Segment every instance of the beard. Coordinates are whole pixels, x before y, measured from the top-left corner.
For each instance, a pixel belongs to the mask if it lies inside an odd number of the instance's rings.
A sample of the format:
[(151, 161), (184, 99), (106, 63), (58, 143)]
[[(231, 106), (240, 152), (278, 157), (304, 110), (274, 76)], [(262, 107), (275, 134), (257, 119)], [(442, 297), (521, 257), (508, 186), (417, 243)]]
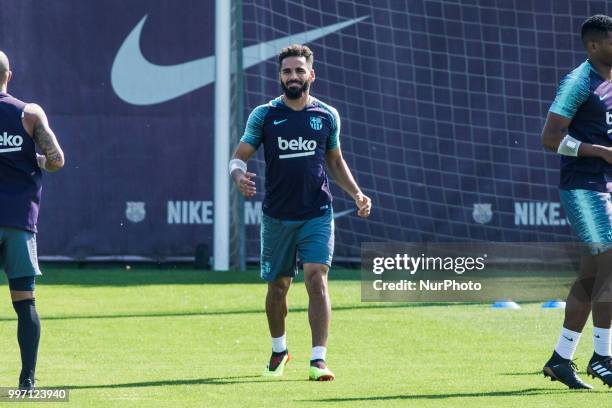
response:
[[(298, 81), (293, 81), (289, 84), (285, 85), (281, 80), (281, 86), (285, 96), (289, 99), (293, 100), (298, 99), (304, 95), (309, 89), (310, 82), (308, 80), (302, 84)], [(303, 86), (296, 88), (290, 88), (289, 85), (291, 84), (298, 84)]]

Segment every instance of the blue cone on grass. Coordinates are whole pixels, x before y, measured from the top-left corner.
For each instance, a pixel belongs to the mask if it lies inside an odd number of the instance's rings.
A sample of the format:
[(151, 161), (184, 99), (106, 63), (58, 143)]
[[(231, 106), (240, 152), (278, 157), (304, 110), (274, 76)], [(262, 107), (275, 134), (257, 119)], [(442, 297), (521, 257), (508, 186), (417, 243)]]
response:
[(566, 301), (554, 300), (550, 300), (542, 304), (542, 308), (547, 309), (565, 309), (566, 305)]
[(516, 302), (508, 300), (504, 300), (502, 301), (497, 301), (493, 303), (491, 307), (495, 309), (519, 309), (521, 308)]

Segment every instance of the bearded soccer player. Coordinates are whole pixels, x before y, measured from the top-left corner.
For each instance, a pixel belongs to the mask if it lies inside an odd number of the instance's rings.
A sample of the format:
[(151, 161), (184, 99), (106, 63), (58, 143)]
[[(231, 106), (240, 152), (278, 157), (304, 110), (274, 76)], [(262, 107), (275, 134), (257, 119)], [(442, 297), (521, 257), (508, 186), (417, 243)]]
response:
[(279, 77), (283, 95), (255, 108), (249, 116), (245, 132), (230, 164), (230, 174), (244, 197), (254, 197), (256, 190), (253, 173), (248, 172), (246, 163), (263, 143), (266, 163), (265, 195), (261, 227), (261, 277), (267, 281), (266, 311), (272, 340), (272, 354), (264, 376), (281, 376), (290, 356), (287, 348), (285, 320), (288, 311), (287, 295), (292, 279), (298, 274), (297, 259), (303, 264), (305, 284), (309, 298), (308, 314), (312, 337), (312, 350), (308, 379), (320, 381), (334, 380), (334, 374), (326, 365), (327, 343), (331, 312), (327, 278), (333, 255), (334, 237), (334, 222), (326, 168), (337, 184), (354, 199), (360, 217), (367, 217), (371, 209), (371, 201), (358, 187), (342, 155), (339, 142), (340, 118), (335, 109), (310, 95), (310, 87), (315, 79), (312, 50), (302, 45), (293, 45), (282, 50), (279, 56)]
[[(41, 275), (38, 265), (36, 247), (36, 227), (41, 195), (42, 170), (53, 172), (64, 166), (64, 156), (42, 108), (35, 104), (25, 103), (7, 94), (7, 85), (12, 76), (7, 55), (0, 51), (0, 263), (7, 274), (12, 302), (18, 318), (17, 335), (21, 355), (22, 367), (19, 379), (19, 389), (30, 390), (35, 387), (35, 372), (40, 331), (40, 324), (35, 305), (35, 276)], [(40, 148), (44, 155), (36, 154), (36, 145)]]
[(542, 140), (545, 147), (561, 154), (561, 171), (560, 194), (562, 204), (574, 231), (589, 249), (590, 254), (583, 256), (578, 277), (571, 289), (566, 304), (564, 323), (555, 350), (543, 369), (544, 375), (559, 381), (573, 389), (592, 389), (577, 376), (577, 368), (572, 359), (589, 314), (592, 309), (594, 353), (587, 366), (587, 373), (594, 378), (600, 379), (605, 385), (612, 386), (611, 330), (612, 310), (611, 282), (612, 272), (612, 17), (596, 14), (582, 24), (581, 35), (588, 54), (588, 59), (567, 75), (560, 85), (543, 129)]

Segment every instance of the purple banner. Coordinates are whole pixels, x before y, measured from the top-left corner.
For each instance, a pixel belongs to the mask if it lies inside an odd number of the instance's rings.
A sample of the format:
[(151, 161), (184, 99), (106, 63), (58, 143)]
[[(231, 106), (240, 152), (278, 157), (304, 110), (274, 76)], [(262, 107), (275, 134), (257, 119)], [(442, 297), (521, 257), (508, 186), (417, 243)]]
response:
[[(338, 256), (358, 256), (361, 241), (446, 241), (459, 240), (538, 241), (565, 240), (571, 236), (557, 196), (558, 158), (540, 148), (539, 134), (560, 78), (585, 58), (579, 38), (580, 23), (590, 14), (611, 12), (608, 3), (560, 0), (526, 1), (519, 3), (497, 0), (473, 2), (427, 1), (292, 2), (278, 1), (244, 1), (245, 113), (279, 94), (275, 56), (283, 42), (307, 42), (315, 52), (316, 81), (312, 93), (337, 108), (342, 118), (341, 144), (345, 156), (364, 191), (374, 199), (374, 211), (370, 220), (358, 219), (347, 196), (334, 186)], [(85, 258), (96, 256), (139, 256), (157, 258), (193, 255), (196, 244), (212, 244), (213, 196), (214, 1), (129, 0), (39, 2), (25, 0), (3, 2), (0, 17), (0, 48), (10, 57), (14, 76), (8, 93), (43, 106), (66, 153), (66, 166), (59, 174), (45, 174), (39, 229), (40, 255)], [(249, 256), (258, 256), (257, 227), (262, 197), (246, 203)], [(259, 190), (264, 189), (261, 155), (250, 167), (257, 170)]]

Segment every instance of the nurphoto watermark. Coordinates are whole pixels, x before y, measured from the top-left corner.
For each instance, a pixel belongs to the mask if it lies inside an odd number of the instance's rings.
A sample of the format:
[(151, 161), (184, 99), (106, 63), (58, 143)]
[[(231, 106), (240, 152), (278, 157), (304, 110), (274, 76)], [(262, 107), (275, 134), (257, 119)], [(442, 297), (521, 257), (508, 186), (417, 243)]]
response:
[(536, 301), (565, 298), (569, 286), (578, 278), (580, 257), (586, 254), (587, 248), (580, 244), (564, 242), (558, 243), (505, 243), (483, 242), (451, 243), (362, 243), (362, 301), (456, 302), (485, 302), (508, 299), (519, 301)]

